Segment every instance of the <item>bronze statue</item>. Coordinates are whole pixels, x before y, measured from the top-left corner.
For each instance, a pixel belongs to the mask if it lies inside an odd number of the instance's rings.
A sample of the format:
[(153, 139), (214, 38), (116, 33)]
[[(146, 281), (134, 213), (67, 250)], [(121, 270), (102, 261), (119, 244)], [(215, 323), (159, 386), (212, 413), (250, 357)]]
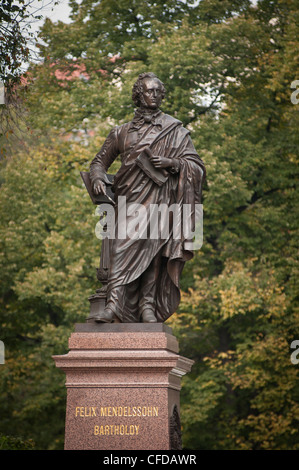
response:
[[(94, 320), (98, 322), (141, 322), (150, 323), (164, 321), (174, 313), (180, 301), (179, 281), (185, 261), (191, 259), (194, 253), (185, 247), (187, 240), (183, 235), (174, 237), (175, 225), (181, 223), (170, 214), (170, 218), (162, 220), (162, 224), (169, 224), (167, 236), (149, 236), (151, 209), (154, 205), (165, 204), (169, 207), (174, 203), (181, 212), (184, 204), (193, 207), (201, 202), (201, 190), (205, 175), (204, 165), (195, 150), (189, 134), (180, 121), (164, 113), (159, 109), (165, 94), (164, 84), (152, 73), (142, 73), (133, 87), (132, 98), (137, 108), (132, 121), (112, 129), (102, 147), (90, 165), (90, 177), (93, 191), (96, 196), (106, 194), (107, 170), (119, 154), (121, 158), (121, 167), (115, 176), (112, 188), (114, 192), (115, 208), (115, 238), (109, 240), (109, 266), (106, 308)], [(123, 228), (119, 224), (120, 201), (125, 199), (127, 207), (132, 204), (136, 207), (144, 207), (145, 214), (149, 216), (142, 219), (142, 236), (136, 238), (126, 235), (121, 237), (117, 235)], [(125, 224), (133, 223), (136, 214), (128, 212), (125, 218)]]

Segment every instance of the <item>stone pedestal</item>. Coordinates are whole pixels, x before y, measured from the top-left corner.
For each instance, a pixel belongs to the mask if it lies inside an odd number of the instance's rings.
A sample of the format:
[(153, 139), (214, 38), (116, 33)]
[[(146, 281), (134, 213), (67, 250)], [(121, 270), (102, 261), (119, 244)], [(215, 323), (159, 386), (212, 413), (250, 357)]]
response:
[(53, 357), (57, 367), (62, 369), (66, 374), (67, 400), (65, 434), (65, 450), (176, 450), (181, 448), (180, 412), (180, 399), (181, 377), (191, 370), (193, 361), (178, 355), (178, 344), (169, 327), (161, 323), (153, 324), (98, 324), (77, 324), (69, 339), (69, 352), (65, 355)]

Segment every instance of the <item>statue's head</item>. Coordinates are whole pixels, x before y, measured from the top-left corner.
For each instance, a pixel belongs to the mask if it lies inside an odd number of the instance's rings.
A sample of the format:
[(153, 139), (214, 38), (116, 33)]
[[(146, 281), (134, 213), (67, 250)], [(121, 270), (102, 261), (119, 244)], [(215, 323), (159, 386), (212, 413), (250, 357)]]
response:
[(151, 109), (156, 109), (160, 107), (162, 101), (165, 96), (165, 89), (164, 85), (154, 73), (150, 72), (140, 74), (138, 78), (133, 87), (132, 93), (132, 97), (134, 104), (138, 107), (143, 107)]

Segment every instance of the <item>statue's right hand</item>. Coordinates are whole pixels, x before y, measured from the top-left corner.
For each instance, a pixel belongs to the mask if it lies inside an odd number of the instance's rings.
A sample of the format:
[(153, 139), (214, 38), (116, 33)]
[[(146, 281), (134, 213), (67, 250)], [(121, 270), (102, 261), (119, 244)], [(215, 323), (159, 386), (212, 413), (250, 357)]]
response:
[(93, 190), (96, 195), (102, 194), (106, 195), (106, 185), (103, 181), (99, 180), (96, 180), (93, 184)]

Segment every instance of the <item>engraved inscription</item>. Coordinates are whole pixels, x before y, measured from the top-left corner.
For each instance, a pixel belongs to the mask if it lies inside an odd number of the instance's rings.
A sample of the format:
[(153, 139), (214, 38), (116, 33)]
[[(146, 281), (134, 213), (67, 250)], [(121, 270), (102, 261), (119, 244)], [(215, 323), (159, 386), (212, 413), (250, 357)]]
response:
[(75, 412), (75, 416), (86, 417), (97, 416), (96, 411), (96, 407), (76, 407)]
[(126, 406), (116, 406), (100, 407), (92, 406), (88, 407), (80, 406), (75, 407), (75, 417), (92, 417), (96, 416), (109, 417), (119, 416), (120, 417), (158, 417), (159, 413), (158, 407), (154, 406), (132, 406), (134, 407)]
[(106, 424), (108, 418), (118, 417), (119, 418), (154, 418), (159, 416), (159, 408), (156, 406), (150, 406), (141, 405), (137, 406), (76, 406), (74, 410), (74, 414), (76, 418), (98, 418), (102, 421), (104, 420), (103, 424), (100, 422), (93, 426), (93, 436), (138, 436), (140, 429), (140, 425), (132, 424), (132, 422), (127, 424), (120, 423)]
[(153, 416), (154, 417), (158, 416), (158, 407), (143, 406), (123, 407), (116, 407), (101, 407), (100, 410), (101, 416), (106, 416), (111, 417), (115, 416), (132, 417), (149, 417)]
[(94, 427), (94, 435), (128, 435), (126, 436), (138, 435), (139, 431), (139, 426), (133, 425), (104, 425), (100, 426), (96, 425)]

